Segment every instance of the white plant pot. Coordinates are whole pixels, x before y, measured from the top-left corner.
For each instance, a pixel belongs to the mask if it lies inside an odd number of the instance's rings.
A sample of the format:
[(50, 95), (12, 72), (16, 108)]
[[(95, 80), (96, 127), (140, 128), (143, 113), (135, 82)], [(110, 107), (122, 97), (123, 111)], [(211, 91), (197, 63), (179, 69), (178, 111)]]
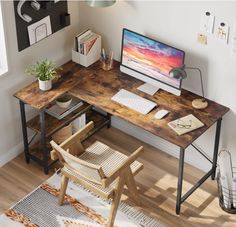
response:
[(51, 80), (45, 81), (41, 81), (43, 80), (38, 79), (39, 83), (39, 86), (40, 90), (46, 91), (51, 89), (52, 87), (52, 81)]

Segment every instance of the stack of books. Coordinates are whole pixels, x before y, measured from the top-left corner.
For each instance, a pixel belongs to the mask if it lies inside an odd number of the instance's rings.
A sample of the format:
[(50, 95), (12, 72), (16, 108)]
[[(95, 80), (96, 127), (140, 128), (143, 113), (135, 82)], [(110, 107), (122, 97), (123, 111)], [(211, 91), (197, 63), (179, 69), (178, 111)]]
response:
[(73, 98), (71, 104), (66, 108), (62, 108), (55, 103), (57, 102), (53, 102), (49, 107), (45, 109), (45, 112), (54, 117), (60, 120), (78, 108), (83, 105), (83, 102), (81, 100), (74, 97)]
[(75, 38), (75, 45), (74, 49), (81, 54), (86, 55), (88, 54), (92, 47), (95, 43), (96, 41), (99, 37), (100, 36), (94, 33), (89, 29), (82, 32), (78, 35)]
[(74, 39), (74, 46), (72, 50), (72, 61), (84, 66), (87, 67), (99, 60), (101, 55), (101, 36), (97, 34), (96, 34), (89, 29), (88, 29), (78, 34)]

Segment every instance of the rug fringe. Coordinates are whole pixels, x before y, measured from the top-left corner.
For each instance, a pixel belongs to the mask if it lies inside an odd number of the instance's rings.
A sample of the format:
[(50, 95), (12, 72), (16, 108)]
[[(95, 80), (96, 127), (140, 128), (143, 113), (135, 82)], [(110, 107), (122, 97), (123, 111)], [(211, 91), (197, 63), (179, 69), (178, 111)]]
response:
[[(131, 206), (124, 202), (121, 202), (119, 206), (119, 210), (126, 215), (127, 215), (128, 218), (135, 222), (139, 225), (145, 227), (164, 227), (166, 226), (160, 223), (154, 218), (150, 217), (147, 215), (143, 213), (136, 208)], [(101, 200), (108, 205), (112, 203), (112, 200), (105, 199), (99, 196), (95, 193), (86, 188), (74, 181), (73, 182), (73, 183), (83, 190), (89, 193), (93, 196)]]
[(131, 206), (124, 202), (121, 202), (119, 206), (119, 210), (125, 214), (129, 218), (133, 220), (138, 224), (142, 226), (149, 227), (164, 227), (164, 225), (160, 223), (154, 218), (148, 216), (140, 211), (136, 208)]

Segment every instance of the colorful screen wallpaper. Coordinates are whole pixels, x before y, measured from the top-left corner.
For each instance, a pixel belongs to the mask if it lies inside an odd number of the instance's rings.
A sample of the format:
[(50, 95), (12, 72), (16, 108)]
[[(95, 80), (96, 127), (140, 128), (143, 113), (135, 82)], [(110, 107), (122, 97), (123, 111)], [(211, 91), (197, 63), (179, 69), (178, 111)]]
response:
[(150, 39), (140, 35), (124, 29), (123, 43), (122, 64), (128, 67), (144, 74), (148, 76), (163, 82), (177, 88), (180, 88), (180, 81), (172, 78), (169, 75), (169, 71), (174, 67), (178, 67), (182, 65), (184, 60), (184, 52), (174, 48)]

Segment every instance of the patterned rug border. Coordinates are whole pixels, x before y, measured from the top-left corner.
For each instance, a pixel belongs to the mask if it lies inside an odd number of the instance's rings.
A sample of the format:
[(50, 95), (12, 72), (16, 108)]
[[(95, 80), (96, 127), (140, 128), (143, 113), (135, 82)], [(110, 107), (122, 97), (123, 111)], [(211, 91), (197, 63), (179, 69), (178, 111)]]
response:
[[(135, 207), (134, 207), (123, 201), (121, 201), (119, 205), (119, 211), (126, 215), (129, 219), (133, 221), (138, 225), (144, 226), (143, 225), (143, 223), (150, 225), (150, 227), (165, 227), (165, 225), (159, 222), (160, 221), (156, 219), (150, 215), (146, 214), (144, 213), (146, 212), (141, 211)], [(93, 192), (84, 187), (76, 182), (73, 181), (74, 185), (75, 184), (81, 189), (87, 192), (96, 198), (98, 198), (107, 204), (111, 204), (111, 200), (102, 198)]]
[[(106, 220), (106, 219), (102, 217), (102, 216), (92, 209), (88, 207), (76, 199), (67, 194), (65, 194), (64, 199), (64, 201), (69, 203), (72, 206), (78, 211), (89, 217), (89, 218), (93, 220), (99, 224), (104, 224), (105, 226)], [(43, 183), (41, 186), (42, 189), (46, 191), (52, 195), (55, 195), (53, 196), (58, 197), (59, 193), (60, 193), (60, 189), (57, 189), (51, 186), (47, 183)]]
[[(38, 227), (38, 225), (30, 222), (29, 218), (28, 218), (22, 214), (15, 212), (14, 208), (27, 198), (37, 191), (40, 188), (52, 195), (56, 197), (59, 193), (59, 189), (53, 187), (49, 185), (51, 181), (56, 177), (61, 175), (59, 173), (55, 173), (44, 182), (13, 205), (9, 209), (4, 212), (6, 216), (12, 220), (23, 224), (28, 227)], [(123, 213), (129, 220), (140, 226), (151, 227), (165, 227), (159, 221), (150, 215), (144, 214), (146, 213), (130, 205), (123, 201), (119, 204), (119, 211)], [(94, 221), (99, 225), (104, 225), (106, 220), (103, 216), (97, 213), (92, 209), (88, 208), (87, 206), (70, 196), (70, 195), (66, 194), (65, 201), (72, 205), (77, 211), (81, 212), (89, 218)], [(111, 200), (107, 200), (100, 197), (91, 191), (85, 188), (77, 183), (72, 181), (73, 185), (74, 184), (82, 190), (88, 193), (92, 196), (102, 201), (107, 205), (111, 203)], [(87, 215), (86, 211), (91, 211), (91, 215)]]

